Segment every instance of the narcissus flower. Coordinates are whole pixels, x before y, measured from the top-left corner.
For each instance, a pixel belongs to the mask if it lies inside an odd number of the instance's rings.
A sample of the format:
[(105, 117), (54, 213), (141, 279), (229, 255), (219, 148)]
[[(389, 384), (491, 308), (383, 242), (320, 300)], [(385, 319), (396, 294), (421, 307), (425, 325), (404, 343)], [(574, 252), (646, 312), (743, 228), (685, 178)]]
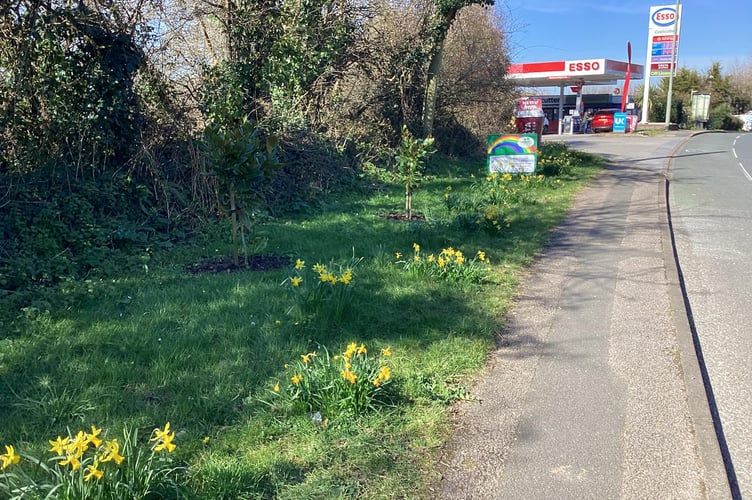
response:
[(165, 425), (164, 429), (155, 428), (152, 437), (149, 441), (156, 442), (153, 448), (154, 451), (161, 451), (166, 449), (168, 452), (172, 452), (177, 446), (171, 442), (176, 438), (174, 432), (170, 431), (170, 424), (168, 421)]
[(84, 476), (84, 481), (88, 481), (93, 478), (97, 479), (101, 479), (103, 476), (103, 471), (98, 469), (98, 464), (95, 460), (94, 464), (88, 465), (86, 468), (87, 472)]
[(351, 384), (355, 384), (357, 377), (352, 371), (346, 370), (342, 370), (341, 373), (342, 377), (346, 380), (350, 382)]
[(6, 453), (0, 455), (0, 470), (5, 470), (9, 465), (17, 464), (20, 460), (20, 455), (16, 454), (13, 445), (5, 445)]
[(85, 433), (86, 438), (96, 449), (102, 444), (102, 440), (98, 437), (102, 430), (103, 429), (97, 429), (93, 424), (91, 427), (91, 433)]
[(101, 462), (105, 463), (111, 461), (115, 461), (118, 465), (124, 460), (123, 456), (119, 454), (119, 444), (116, 438), (105, 442), (105, 450), (100, 459)]
[(67, 446), (67, 440), (65, 440), (59, 436), (58, 436), (56, 440), (50, 440), (48, 441), (52, 447), (48, 450), (55, 453), (59, 456), (65, 455), (66, 444)]

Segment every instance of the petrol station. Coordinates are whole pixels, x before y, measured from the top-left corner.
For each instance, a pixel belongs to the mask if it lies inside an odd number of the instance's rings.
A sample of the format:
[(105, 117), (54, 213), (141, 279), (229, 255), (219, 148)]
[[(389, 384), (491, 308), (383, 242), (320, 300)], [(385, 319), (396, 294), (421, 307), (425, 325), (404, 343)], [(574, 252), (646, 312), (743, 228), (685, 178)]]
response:
[[(645, 68), (641, 65), (608, 59), (584, 59), (513, 64), (509, 67), (507, 77), (519, 86), (532, 88), (559, 87), (558, 106), (555, 117), (549, 118), (550, 126), (560, 134), (564, 133), (565, 120), (571, 126), (575, 117), (581, 117), (584, 113), (585, 103), (582, 92), (584, 87), (600, 85), (616, 86), (619, 81), (643, 80)], [(568, 86), (575, 96), (574, 109), (570, 108), (571, 115), (565, 115), (566, 99), (565, 90)], [(603, 103), (603, 107), (619, 107), (624, 100), (628, 100), (628, 88), (618, 92), (620, 97), (618, 105), (611, 102)]]

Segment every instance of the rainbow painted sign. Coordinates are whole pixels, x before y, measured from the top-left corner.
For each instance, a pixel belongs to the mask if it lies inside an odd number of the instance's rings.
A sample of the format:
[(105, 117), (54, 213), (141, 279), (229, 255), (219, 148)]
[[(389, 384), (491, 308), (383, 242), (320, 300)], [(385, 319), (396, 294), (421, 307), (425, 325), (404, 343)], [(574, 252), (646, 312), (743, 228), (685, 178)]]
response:
[(536, 168), (538, 150), (537, 146), (538, 136), (534, 133), (529, 134), (517, 134), (489, 135), (487, 153), (489, 173), (533, 174)]

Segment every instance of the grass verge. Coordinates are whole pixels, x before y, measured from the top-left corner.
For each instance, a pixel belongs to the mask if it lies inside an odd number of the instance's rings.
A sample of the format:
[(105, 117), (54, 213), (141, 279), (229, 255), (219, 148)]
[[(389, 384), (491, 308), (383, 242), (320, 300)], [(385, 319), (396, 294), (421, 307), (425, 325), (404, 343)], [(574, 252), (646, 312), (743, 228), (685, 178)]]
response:
[[(383, 216), (404, 208), (404, 192), (400, 186), (370, 178), (372, 189), (327, 201), (327, 209), (314, 216), (270, 221), (263, 226), (267, 254), (290, 257), (289, 267), (261, 272), (191, 274), (185, 269), (196, 261), (231, 252), (225, 237), (207, 237), (169, 252), (155, 252), (142, 270), (113, 280), (67, 283), (17, 312), (4, 303), (0, 353), (0, 445), (10, 444), (30, 456), (45, 457), (48, 441), (95, 425), (111, 437), (131, 428), (146, 436), (170, 422), (176, 448), (170, 457), (182, 470), (180, 495), (190, 498), (428, 498), (428, 486), (435, 478), (437, 453), (450, 431), (448, 416), (451, 404), (469, 396), (469, 388), (494, 347), (521, 272), (544, 246), (551, 228), (561, 221), (577, 192), (598, 172), (599, 160), (557, 146), (546, 161), (557, 164), (557, 177), (487, 177), (483, 163), (442, 162), (413, 198), (413, 209), (425, 216), (421, 222), (396, 221)], [(325, 369), (302, 356), (327, 353)], [(314, 393), (304, 399), (302, 389)]]

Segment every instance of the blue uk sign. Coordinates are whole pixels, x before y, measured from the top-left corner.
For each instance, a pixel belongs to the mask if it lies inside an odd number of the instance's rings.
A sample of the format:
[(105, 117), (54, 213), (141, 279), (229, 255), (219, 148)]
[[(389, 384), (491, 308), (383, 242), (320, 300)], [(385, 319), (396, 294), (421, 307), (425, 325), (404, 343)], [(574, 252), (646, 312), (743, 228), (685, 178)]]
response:
[(625, 133), (627, 128), (627, 114), (622, 112), (614, 113), (613, 132), (618, 133)]

